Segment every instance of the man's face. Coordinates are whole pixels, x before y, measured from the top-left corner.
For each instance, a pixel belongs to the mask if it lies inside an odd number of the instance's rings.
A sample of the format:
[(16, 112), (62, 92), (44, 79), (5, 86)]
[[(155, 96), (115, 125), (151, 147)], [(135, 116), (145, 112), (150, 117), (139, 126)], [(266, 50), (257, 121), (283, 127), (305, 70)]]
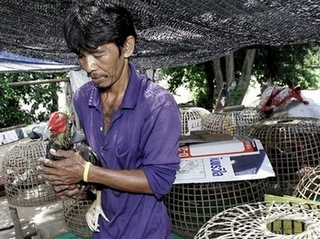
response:
[(108, 43), (110, 44), (105, 44), (100, 46), (93, 51), (88, 52), (86, 51), (81, 51), (78, 55), (78, 59), (81, 66), (90, 76), (92, 78), (92, 82), (96, 84), (100, 88), (107, 88), (111, 86), (119, 80), (123, 72), (125, 61), (124, 54), (119, 55), (119, 50), (117, 46), (113, 43)]

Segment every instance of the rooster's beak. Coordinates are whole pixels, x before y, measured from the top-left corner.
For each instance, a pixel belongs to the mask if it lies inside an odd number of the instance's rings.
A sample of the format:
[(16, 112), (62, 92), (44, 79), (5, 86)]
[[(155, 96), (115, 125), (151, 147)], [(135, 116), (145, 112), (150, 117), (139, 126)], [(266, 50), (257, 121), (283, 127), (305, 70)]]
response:
[(51, 132), (50, 129), (51, 128), (47, 125), (44, 129), (43, 131), (43, 135), (42, 136), (43, 140), (47, 140), (48, 139)]

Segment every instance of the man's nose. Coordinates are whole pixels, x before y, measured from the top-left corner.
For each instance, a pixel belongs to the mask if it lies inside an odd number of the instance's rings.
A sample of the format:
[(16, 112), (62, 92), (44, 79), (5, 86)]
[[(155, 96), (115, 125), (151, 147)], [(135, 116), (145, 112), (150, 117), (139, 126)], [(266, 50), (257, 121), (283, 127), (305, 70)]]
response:
[(97, 67), (94, 57), (90, 55), (87, 55), (87, 56), (80, 60), (80, 63), (83, 69), (87, 72), (91, 72), (95, 70), (96, 70)]

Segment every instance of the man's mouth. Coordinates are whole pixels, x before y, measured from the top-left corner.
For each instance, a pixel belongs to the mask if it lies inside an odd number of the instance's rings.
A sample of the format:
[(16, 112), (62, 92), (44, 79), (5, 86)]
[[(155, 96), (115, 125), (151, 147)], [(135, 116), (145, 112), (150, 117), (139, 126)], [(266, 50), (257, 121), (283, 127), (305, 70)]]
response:
[(99, 77), (94, 77), (96, 78), (91, 77), (91, 79), (94, 83), (98, 83), (103, 79)]
[(107, 76), (103, 75), (97, 75), (95, 76), (91, 76), (92, 81), (97, 84), (101, 82), (102, 80), (103, 82), (103, 79)]

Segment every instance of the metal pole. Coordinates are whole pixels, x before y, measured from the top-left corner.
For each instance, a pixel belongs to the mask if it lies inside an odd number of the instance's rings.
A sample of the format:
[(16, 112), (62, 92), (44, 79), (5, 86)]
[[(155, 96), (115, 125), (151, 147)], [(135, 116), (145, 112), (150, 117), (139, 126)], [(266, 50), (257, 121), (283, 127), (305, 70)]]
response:
[(68, 82), (71, 80), (67, 77), (63, 78), (55, 79), (41, 79), (32, 81), (16, 82), (8, 83), (9, 86), (14, 87), (30, 85), (46, 84), (51, 83), (64, 82)]

